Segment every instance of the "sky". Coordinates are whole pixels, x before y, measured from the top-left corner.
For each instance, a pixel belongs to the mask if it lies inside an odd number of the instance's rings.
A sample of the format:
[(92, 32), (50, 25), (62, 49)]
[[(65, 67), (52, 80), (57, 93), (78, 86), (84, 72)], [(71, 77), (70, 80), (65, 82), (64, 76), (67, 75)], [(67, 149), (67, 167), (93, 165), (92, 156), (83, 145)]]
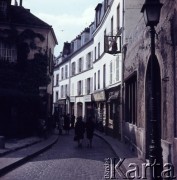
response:
[[(102, 0), (23, 0), (23, 4), (22, 4), (24, 8), (30, 9), (30, 12), (53, 27), (55, 34), (57, 38), (58, 44), (55, 48), (54, 55), (58, 56), (60, 52), (61, 52), (63, 47), (63, 43), (67, 41), (69, 42), (72, 40), (94, 21), (95, 13), (95, 8), (97, 4), (102, 2)], [(12, 0), (12, 4), (14, 4), (14, 0)], [(18, 3), (21, 0), (17, 0)]]

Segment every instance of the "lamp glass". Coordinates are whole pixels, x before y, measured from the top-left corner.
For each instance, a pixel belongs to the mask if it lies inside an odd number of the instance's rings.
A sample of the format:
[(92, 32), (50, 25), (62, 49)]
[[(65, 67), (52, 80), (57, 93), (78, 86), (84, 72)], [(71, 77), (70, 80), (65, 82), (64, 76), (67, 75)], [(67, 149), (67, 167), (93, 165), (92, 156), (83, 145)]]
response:
[(145, 22), (147, 26), (151, 26), (151, 25), (155, 26), (159, 23), (160, 15), (161, 6), (157, 5), (152, 5), (154, 6), (150, 5), (146, 5), (146, 7), (144, 9), (144, 16)]

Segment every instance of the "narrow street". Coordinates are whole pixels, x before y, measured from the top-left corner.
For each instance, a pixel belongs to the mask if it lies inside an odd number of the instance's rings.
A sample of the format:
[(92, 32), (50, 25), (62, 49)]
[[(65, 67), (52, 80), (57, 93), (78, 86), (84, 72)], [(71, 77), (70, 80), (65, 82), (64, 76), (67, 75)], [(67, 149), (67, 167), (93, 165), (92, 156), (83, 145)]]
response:
[(88, 179), (97, 180), (104, 179), (105, 171), (105, 158), (111, 158), (116, 156), (109, 146), (103, 140), (96, 136), (94, 136), (93, 143), (93, 147), (88, 149), (86, 139), (84, 140), (82, 149), (77, 147), (77, 142), (73, 141), (73, 136), (74, 131), (71, 130), (69, 135), (64, 135), (60, 136), (58, 141), (52, 148), (25, 164), (15, 169), (9, 173), (2, 177), (0, 179), (5, 180), (32, 180), (30, 179), (37, 180), (70, 180), (74, 179), (79, 180)]

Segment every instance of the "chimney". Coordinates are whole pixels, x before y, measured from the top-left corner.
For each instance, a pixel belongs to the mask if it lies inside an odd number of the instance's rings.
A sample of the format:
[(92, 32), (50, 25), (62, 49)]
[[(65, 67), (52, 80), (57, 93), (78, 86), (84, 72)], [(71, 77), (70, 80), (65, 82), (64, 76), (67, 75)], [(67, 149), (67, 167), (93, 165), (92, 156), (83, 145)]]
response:
[(22, 6), (22, 0), (20, 0), (20, 6)]

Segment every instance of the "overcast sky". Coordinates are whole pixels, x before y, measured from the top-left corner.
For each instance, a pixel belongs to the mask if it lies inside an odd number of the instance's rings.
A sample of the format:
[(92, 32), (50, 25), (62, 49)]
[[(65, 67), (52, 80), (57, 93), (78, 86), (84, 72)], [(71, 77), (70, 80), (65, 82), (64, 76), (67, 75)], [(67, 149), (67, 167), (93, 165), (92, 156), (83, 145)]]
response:
[[(31, 13), (32, 13), (53, 27), (56, 36), (59, 44), (55, 49), (55, 56), (58, 56), (60, 51), (62, 51), (63, 43), (67, 41), (69, 42), (72, 40), (85, 29), (85, 27), (89, 26), (91, 22), (93, 22), (95, 14), (95, 8), (98, 3), (102, 2), (102, 0), (23, 0), (23, 7), (30, 9)], [(12, 5), (13, 3), (14, 0), (12, 0)]]

